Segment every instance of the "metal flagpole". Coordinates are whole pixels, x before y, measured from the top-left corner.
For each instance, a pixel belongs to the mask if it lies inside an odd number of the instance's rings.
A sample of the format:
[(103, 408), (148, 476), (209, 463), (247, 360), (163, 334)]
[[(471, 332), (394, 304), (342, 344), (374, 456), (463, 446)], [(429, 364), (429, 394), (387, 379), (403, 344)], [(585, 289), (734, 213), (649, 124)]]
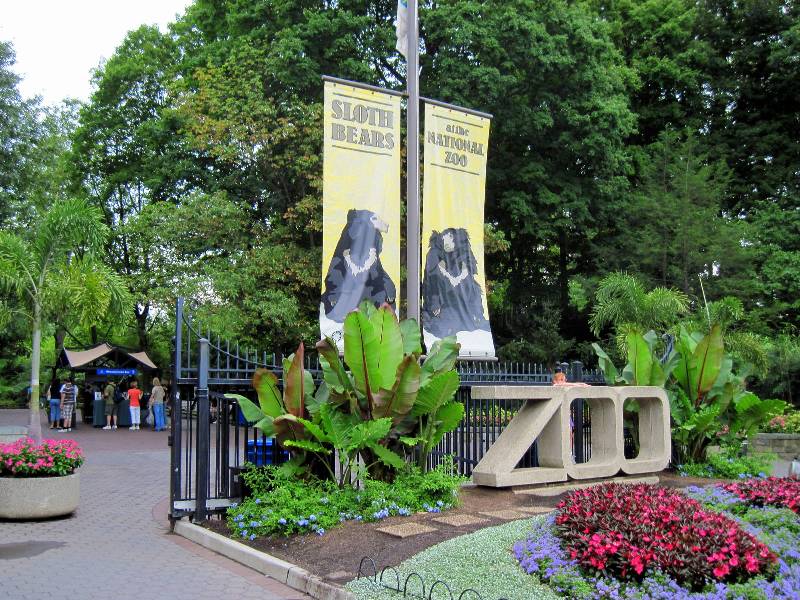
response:
[(407, 317), (416, 319), (420, 325), (420, 218), (419, 129), (419, 48), (418, 37), (417, 0), (408, 0), (408, 35), (407, 80), (408, 103), (407, 116), (407, 228), (406, 236), (407, 248), (407, 298), (408, 306)]

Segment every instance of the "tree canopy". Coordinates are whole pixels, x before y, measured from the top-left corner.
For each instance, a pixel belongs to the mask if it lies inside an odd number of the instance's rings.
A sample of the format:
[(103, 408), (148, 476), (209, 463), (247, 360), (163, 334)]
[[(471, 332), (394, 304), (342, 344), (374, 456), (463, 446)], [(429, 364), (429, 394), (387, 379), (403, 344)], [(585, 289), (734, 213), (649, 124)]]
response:
[[(492, 113), (486, 200), (488, 298), (496, 345), (503, 357), (550, 362), (591, 356), (591, 318), (603, 308), (592, 300), (602, 279), (611, 273), (626, 272), (648, 290), (658, 286), (676, 293), (690, 312), (724, 297), (738, 297), (747, 331), (780, 340), (782, 365), (793, 363), (783, 350), (794, 348), (800, 317), (800, 71), (800, 21), (794, 0), (582, 0), (425, 0), (420, 2), (421, 94)], [(122, 277), (132, 298), (123, 320), (71, 325), (78, 337), (112, 336), (167, 359), (171, 310), (178, 293), (197, 297), (204, 315), (222, 333), (268, 350), (287, 350), (316, 340), (321, 263), (322, 74), (397, 89), (405, 87), (405, 62), (395, 49), (393, 0), (195, 0), (165, 33), (147, 25), (130, 32), (94, 75), (94, 93), (85, 105), (48, 111), (18, 95), (11, 45), (0, 44), (0, 227), (21, 235), (41, 209), (74, 196), (98, 208), (110, 233), (104, 242), (107, 265)], [(612, 332), (595, 318), (596, 333), (604, 337)]]

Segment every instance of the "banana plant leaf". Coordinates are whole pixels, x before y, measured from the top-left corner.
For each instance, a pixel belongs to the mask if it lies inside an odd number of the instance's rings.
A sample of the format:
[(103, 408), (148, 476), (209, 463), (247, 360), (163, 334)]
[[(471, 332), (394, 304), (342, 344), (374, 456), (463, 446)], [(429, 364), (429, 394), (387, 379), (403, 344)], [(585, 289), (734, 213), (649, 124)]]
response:
[(262, 368), (258, 368), (254, 374), (252, 384), (257, 394), (261, 411), (264, 415), (268, 415), (274, 418), (286, 412), (278, 385), (278, 378), (272, 371)]
[(630, 385), (647, 385), (650, 383), (653, 360), (652, 352), (646, 340), (641, 334), (636, 333), (632, 333), (627, 336), (627, 345), (628, 363), (623, 371), (623, 377)]
[(379, 351), (377, 355), (377, 364), (379, 387), (373, 387), (374, 390), (391, 388), (396, 378), (398, 367), (403, 359), (403, 341), (401, 331), (396, 316), (387, 303), (374, 312), (370, 319), (378, 341)]
[(603, 373), (607, 385), (615, 385), (619, 379), (619, 375), (617, 369), (608, 355), (597, 343), (593, 343), (592, 346), (598, 358), (598, 363), (599, 367)]
[(710, 331), (697, 345), (691, 357), (689, 370), (692, 390), (696, 403), (700, 401), (711, 389), (721, 370), (724, 353), (724, 348), (720, 324), (715, 324)]
[(382, 387), (378, 365), (379, 341), (372, 324), (365, 314), (353, 311), (346, 316), (343, 329), (345, 342), (344, 349), (345, 362), (353, 375), (356, 389), (362, 393), (367, 399), (370, 412), (374, 406), (373, 393)]
[(415, 319), (405, 319), (399, 323), (403, 342), (403, 354), (413, 354), (418, 356), (422, 353), (421, 342), (421, 334), (419, 325)]
[(435, 342), (429, 350), (428, 354), (422, 365), (420, 388), (425, 387), (432, 376), (444, 372), (452, 370), (458, 357), (460, 346), (455, 336), (449, 336)]
[(392, 390), (379, 390), (375, 395), (375, 407), (373, 411), (373, 417), (378, 418), (391, 417), (396, 424), (411, 411), (419, 389), (421, 368), (415, 356), (407, 355), (398, 367), (396, 380)]
[(433, 376), (425, 387), (420, 388), (414, 405), (411, 412), (411, 416), (416, 417), (424, 415), (435, 415), (441, 406), (451, 401), (459, 387), (460, 379), (458, 373), (454, 371), (447, 371)]
[(297, 417), (303, 417), (305, 413), (304, 405), (305, 399), (305, 390), (307, 382), (305, 375), (304, 364), (304, 344), (301, 342), (297, 349), (297, 351), (284, 362), (284, 387), (283, 402), (287, 412)]

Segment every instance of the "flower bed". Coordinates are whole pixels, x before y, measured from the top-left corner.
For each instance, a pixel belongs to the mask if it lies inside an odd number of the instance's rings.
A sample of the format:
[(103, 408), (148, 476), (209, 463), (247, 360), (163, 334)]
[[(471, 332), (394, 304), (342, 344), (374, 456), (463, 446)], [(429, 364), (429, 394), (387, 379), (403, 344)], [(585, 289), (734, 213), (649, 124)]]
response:
[(12, 443), (0, 445), (0, 477), (28, 478), (33, 477), (54, 477), (72, 474), (84, 462), (84, 455), (75, 440), (63, 440), (45, 439), (38, 445), (32, 438), (24, 438)]
[(781, 478), (770, 477), (766, 479), (755, 479), (722, 486), (724, 490), (733, 494), (751, 505), (760, 507), (767, 506), (772, 506), (789, 509), (800, 514), (800, 481)]
[[(787, 480), (771, 479), (709, 488), (688, 488), (689, 495), (656, 486), (624, 486), (608, 484), (574, 492), (563, 501), (557, 514), (535, 523), (528, 538), (514, 545), (514, 554), (525, 571), (550, 584), (552, 589), (562, 595), (579, 598), (794, 598), (800, 586), (800, 518), (787, 508), (763, 507), (764, 498), (797, 495)], [(740, 495), (725, 488), (737, 489)]]
[(408, 516), (417, 512), (441, 512), (454, 506), (458, 500), (457, 491), (463, 478), (451, 475), (447, 465), (424, 474), (412, 468), (398, 476), (392, 484), (366, 479), (362, 489), (338, 488), (332, 481), (300, 480), (276, 468), (270, 467), (254, 468), (242, 475), (254, 494), (240, 504), (231, 507), (227, 514), (227, 524), (232, 535), (251, 540), (263, 535), (324, 534), (329, 529), (347, 521), (379, 521), (392, 516)]

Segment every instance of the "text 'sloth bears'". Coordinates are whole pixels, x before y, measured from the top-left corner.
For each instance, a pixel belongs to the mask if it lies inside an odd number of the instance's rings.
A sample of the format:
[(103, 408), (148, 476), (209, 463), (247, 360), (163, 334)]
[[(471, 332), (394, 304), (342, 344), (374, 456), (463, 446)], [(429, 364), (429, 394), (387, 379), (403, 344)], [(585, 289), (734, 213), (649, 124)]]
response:
[(322, 297), (323, 310), (328, 319), (342, 324), (347, 314), (356, 309), (363, 300), (371, 301), (377, 306), (387, 302), (394, 310), (396, 299), (396, 286), (384, 269), (381, 263), (380, 257), (383, 242), (382, 233), (388, 231), (388, 224), (372, 211), (351, 209), (330, 263), (324, 283), (325, 287)]
[(462, 228), (448, 228), (441, 232), (433, 231), (430, 240), (426, 259), (422, 293), (425, 330), (439, 338), (456, 334), (463, 331), (490, 330), (489, 322), (484, 313), (482, 298), (482, 291), (474, 276), (477, 272), (477, 263), (471, 247), (468, 232)]

